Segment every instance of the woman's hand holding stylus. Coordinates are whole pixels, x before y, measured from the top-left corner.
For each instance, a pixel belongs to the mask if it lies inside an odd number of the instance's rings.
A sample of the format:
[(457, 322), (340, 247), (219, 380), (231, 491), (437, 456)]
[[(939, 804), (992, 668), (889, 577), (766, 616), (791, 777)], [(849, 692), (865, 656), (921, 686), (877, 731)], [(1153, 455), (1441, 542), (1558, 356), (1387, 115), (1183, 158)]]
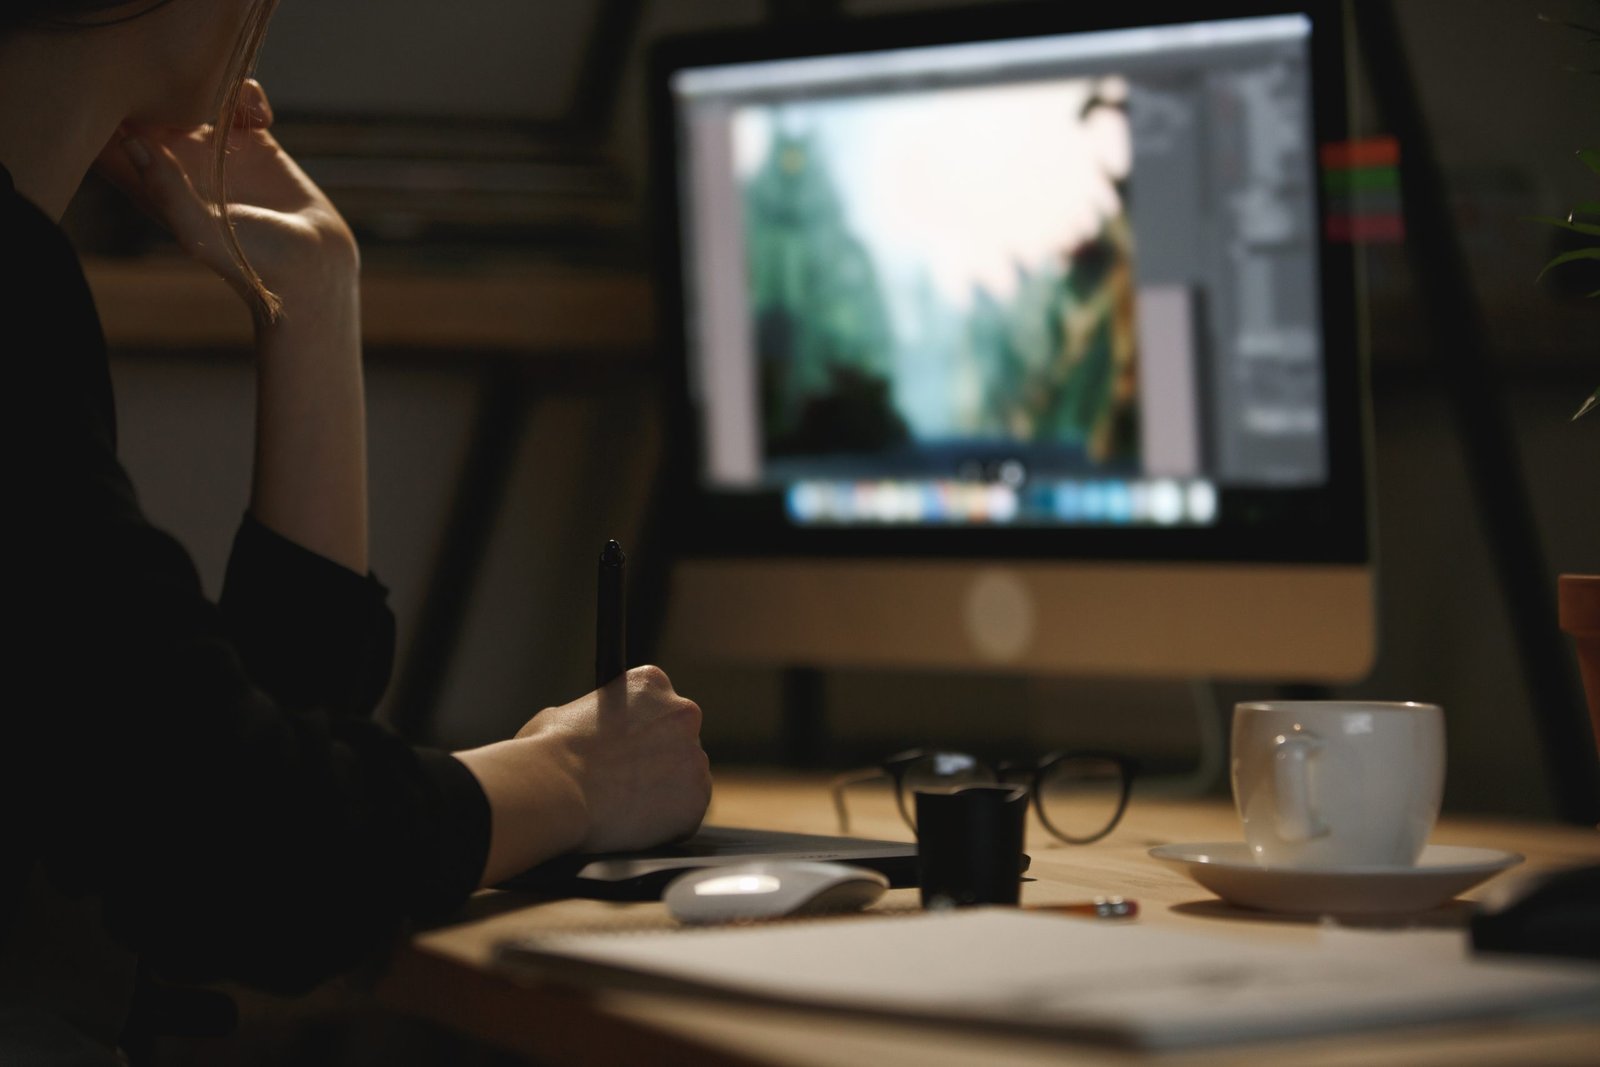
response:
[(515, 739), (457, 754), (482, 784), (492, 808), (492, 840), (483, 884), (495, 884), (545, 859), (568, 851), (600, 852), (647, 848), (694, 832), (704, 815), (712, 793), (709, 763), (698, 739), (702, 712), (694, 702), (678, 695), (662, 669), (645, 665), (567, 705), (544, 710), (525, 725)]

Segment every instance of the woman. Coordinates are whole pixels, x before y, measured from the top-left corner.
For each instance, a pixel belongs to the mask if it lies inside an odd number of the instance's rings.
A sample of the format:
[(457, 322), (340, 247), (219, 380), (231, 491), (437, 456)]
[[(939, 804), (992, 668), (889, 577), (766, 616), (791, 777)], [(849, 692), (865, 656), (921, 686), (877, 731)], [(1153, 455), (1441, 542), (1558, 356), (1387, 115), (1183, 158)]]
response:
[[(693, 830), (705, 812), (711, 779), (698, 739), (700, 712), (656, 668), (638, 668), (605, 689), (539, 715), (510, 740), (454, 755), (411, 748), (369, 719), (388, 678), (394, 632), (383, 589), (368, 573), (357, 245), (336, 210), (271, 137), (272, 110), (259, 85), (245, 80), (276, 0), (9, 0), (0, 17), (0, 309), (13, 447), (14, 526), (26, 539), (7, 582), (27, 635), (12, 647), (3, 747), (4, 816), (0, 824), (0, 1062), (111, 1062), (135, 959), (172, 980), (235, 979), (278, 990), (301, 990), (379, 950), (410, 922), (448, 915), (470, 892), (563, 851), (643, 847)], [(91, 166), (111, 179), (242, 296), (255, 314), (258, 399), (254, 482), (219, 604), (207, 602), (183, 548), (145, 521), (115, 451), (115, 426), (103, 338), (78, 262), (56, 222)]]

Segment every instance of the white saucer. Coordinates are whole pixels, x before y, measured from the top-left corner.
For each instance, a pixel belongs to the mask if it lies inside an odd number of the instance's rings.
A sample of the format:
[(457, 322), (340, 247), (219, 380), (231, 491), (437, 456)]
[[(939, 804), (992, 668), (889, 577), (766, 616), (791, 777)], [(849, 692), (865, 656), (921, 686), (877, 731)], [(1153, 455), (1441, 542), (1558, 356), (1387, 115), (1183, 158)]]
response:
[(1313, 869), (1259, 866), (1244, 842), (1173, 844), (1149, 849), (1150, 856), (1182, 870), (1200, 884), (1232, 904), (1270, 911), (1303, 914), (1396, 914), (1436, 908), (1462, 892), (1523, 861), (1522, 855), (1492, 849), (1428, 844), (1415, 866)]

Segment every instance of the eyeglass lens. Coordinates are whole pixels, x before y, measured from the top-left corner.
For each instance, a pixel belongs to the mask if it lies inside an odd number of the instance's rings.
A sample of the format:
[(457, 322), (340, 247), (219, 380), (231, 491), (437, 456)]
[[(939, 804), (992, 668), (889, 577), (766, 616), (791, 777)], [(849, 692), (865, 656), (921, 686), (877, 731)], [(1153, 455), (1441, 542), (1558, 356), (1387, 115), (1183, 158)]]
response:
[(1085, 841), (1100, 836), (1112, 825), (1123, 802), (1125, 772), (1117, 762), (1101, 757), (1073, 757), (1059, 760), (1041, 776), (1038, 785), (1038, 810), (1047, 827), (1057, 835), (1070, 841)]
[(906, 765), (901, 780), (901, 786), (897, 797), (903, 817), (912, 828), (916, 828), (913, 795), (918, 792), (950, 792), (965, 786), (996, 783), (997, 779), (993, 770), (972, 756), (962, 753), (930, 753)]

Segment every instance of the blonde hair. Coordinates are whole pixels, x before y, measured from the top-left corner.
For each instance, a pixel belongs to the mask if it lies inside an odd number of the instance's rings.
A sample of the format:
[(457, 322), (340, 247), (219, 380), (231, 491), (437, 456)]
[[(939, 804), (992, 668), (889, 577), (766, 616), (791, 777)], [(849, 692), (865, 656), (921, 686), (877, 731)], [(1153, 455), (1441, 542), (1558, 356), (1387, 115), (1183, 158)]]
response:
[(213, 134), (210, 192), (213, 206), (219, 217), (225, 250), (240, 272), (253, 303), (253, 312), (258, 323), (271, 323), (282, 313), (282, 301), (268, 287), (249, 261), (239, 241), (234, 223), (227, 211), (227, 162), (229, 138), (245, 83), (254, 70), (273, 14), (279, 0), (254, 0), (248, 13), (225, 70), (218, 96)]

